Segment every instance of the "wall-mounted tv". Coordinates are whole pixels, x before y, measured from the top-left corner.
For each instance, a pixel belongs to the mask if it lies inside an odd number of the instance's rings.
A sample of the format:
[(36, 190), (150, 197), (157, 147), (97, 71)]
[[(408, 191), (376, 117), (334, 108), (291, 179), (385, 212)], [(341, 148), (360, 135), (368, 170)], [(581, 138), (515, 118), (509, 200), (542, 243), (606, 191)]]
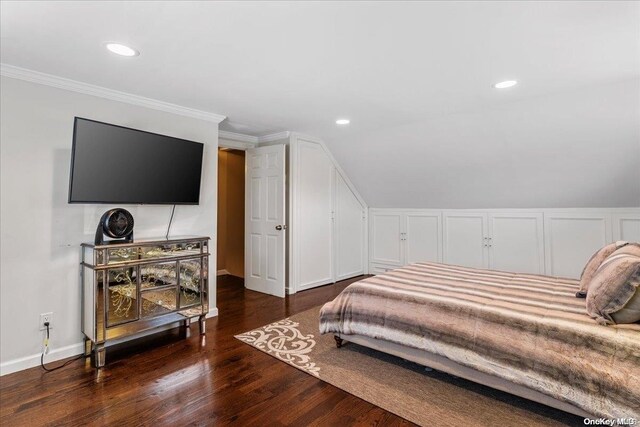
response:
[(199, 204), (203, 152), (204, 144), (76, 117), (74, 123), (69, 194), (69, 203), (147, 204)]

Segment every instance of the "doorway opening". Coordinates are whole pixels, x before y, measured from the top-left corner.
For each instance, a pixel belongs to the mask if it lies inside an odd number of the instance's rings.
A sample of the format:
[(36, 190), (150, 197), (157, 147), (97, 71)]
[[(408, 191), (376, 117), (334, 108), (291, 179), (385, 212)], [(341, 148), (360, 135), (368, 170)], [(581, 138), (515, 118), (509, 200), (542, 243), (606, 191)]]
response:
[[(244, 279), (244, 272), (245, 254), (244, 250), (245, 240), (245, 151), (224, 148), (220, 148), (218, 152), (218, 189), (217, 228), (218, 232), (217, 239), (217, 276), (231, 276), (235, 278)], [(244, 283), (241, 279), (237, 283)]]

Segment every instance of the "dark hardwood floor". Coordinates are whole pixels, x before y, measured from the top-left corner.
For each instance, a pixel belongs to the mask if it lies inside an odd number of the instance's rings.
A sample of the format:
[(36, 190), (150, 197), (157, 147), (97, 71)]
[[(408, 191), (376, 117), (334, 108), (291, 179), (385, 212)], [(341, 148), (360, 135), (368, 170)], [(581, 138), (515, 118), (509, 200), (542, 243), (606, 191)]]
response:
[(39, 367), (0, 377), (0, 426), (78, 425), (224, 425), (230, 423), (241, 425), (326, 425), (335, 426), (358, 425), (409, 425), (407, 421), (400, 418), (283, 363), (233, 338), (237, 334), (306, 310), (332, 299), (350, 283), (358, 278), (302, 292), (283, 299), (245, 290), (240, 279), (222, 275), (218, 280), (217, 303), (220, 317), (208, 319), (206, 336), (200, 337), (196, 322), (190, 330), (176, 329), (109, 348), (107, 352), (107, 366), (98, 372), (85, 359), (76, 361), (58, 371), (46, 373)]

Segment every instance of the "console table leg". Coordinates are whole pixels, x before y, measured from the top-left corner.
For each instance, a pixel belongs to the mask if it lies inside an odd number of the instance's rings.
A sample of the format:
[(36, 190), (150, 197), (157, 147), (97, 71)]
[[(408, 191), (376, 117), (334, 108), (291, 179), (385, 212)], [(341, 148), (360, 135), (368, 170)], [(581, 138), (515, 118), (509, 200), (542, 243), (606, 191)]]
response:
[(100, 368), (104, 367), (106, 359), (106, 352), (105, 345), (106, 344), (102, 343), (100, 344), (96, 344), (94, 348), (94, 352), (95, 362), (96, 368)]
[(206, 317), (203, 315), (202, 314), (199, 318), (199, 322), (200, 334), (203, 335), (205, 334), (206, 330), (206, 326), (205, 321), (206, 323)]
[(185, 328), (189, 328), (191, 324), (191, 318), (186, 318), (183, 323), (183, 324)]
[(91, 355), (93, 348), (93, 344), (91, 340), (86, 337), (84, 337), (84, 355), (85, 357), (89, 357)]

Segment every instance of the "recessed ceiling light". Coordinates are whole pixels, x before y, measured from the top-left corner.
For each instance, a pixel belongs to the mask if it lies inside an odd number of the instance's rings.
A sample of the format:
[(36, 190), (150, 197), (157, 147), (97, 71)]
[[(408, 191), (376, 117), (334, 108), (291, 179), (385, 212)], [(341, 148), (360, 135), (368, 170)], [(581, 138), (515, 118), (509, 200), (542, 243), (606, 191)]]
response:
[(341, 125), (346, 125), (350, 123), (350, 120), (346, 119), (338, 119), (337, 121), (336, 119), (336, 124)]
[(122, 44), (110, 42), (106, 44), (106, 48), (110, 51), (116, 54), (123, 56), (131, 57), (140, 55), (138, 51), (128, 46)]
[(517, 85), (518, 82), (514, 80), (509, 80), (505, 81), (494, 84), (494, 88), (502, 89), (512, 87), (516, 85)]

